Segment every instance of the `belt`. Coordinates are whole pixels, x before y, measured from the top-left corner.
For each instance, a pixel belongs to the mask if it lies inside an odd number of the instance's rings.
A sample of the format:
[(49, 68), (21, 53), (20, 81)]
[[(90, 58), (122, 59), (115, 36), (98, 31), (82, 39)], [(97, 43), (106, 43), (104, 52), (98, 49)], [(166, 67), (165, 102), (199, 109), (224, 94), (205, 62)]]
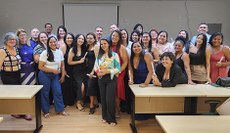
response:
[(32, 62), (22, 62), (20, 63), (24, 65), (25, 64), (34, 64), (33, 60)]

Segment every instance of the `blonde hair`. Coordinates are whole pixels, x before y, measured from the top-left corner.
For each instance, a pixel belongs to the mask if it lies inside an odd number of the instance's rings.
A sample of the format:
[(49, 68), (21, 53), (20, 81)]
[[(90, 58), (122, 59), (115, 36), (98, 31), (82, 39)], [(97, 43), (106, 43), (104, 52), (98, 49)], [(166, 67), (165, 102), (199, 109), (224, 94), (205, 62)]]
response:
[[(28, 38), (28, 35), (25, 29), (20, 28), (18, 29), (17, 29), (15, 34), (18, 36), (19, 39), (19, 34), (22, 33), (26, 33), (27, 37), (27, 43), (26, 43), (29, 47), (30, 45), (31, 47), (30, 42)], [(20, 38), (19, 40), (18, 47), (21, 47)]]

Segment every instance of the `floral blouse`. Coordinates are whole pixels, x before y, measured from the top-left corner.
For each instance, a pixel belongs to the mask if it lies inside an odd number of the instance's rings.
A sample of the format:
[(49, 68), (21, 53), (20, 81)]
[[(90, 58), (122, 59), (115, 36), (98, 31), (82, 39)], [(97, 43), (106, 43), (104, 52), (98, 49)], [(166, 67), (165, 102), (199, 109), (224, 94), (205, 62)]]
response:
[(105, 58), (106, 57), (99, 58), (97, 57), (95, 62), (94, 69), (97, 74), (100, 70), (105, 69), (109, 70), (110, 72), (110, 76), (111, 80), (113, 79), (114, 75), (118, 74), (119, 72), (120, 74), (120, 64), (118, 55), (114, 52), (112, 52), (112, 56), (110, 59), (109, 57)]

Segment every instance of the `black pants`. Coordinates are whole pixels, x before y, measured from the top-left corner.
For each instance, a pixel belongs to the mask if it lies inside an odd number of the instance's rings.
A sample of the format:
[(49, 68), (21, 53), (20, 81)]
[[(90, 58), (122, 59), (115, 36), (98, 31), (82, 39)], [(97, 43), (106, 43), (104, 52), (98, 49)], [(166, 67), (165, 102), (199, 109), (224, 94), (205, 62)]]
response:
[(117, 80), (115, 76), (114, 77), (111, 81), (110, 74), (108, 74), (99, 79), (98, 80), (98, 84), (99, 84), (101, 100), (102, 112), (102, 118), (108, 122), (109, 123), (114, 122), (112, 123), (116, 123), (115, 114), (115, 96), (116, 94)]
[(13, 72), (9, 72), (1, 71), (1, 79), (3, 84), (19, 85), (21, 84), (20, 75), (20, 71)]

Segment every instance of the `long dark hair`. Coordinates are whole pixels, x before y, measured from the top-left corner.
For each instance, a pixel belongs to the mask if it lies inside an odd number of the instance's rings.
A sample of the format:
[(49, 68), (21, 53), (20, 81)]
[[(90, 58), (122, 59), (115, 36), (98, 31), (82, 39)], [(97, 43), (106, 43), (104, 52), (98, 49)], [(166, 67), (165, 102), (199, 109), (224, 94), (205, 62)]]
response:
[(116, 30), (112, 31), (112, 32), (110, 36), (110, 45), (112, 45), (112, 37), (113, 33), (116, 33), (114, 32), (118, 33), (119, 39), (118, 44), (116, 46), (115, 52), (117, 53), (121, 46), (122, 42), (122, 35), (120, 31), (121, 30)]
[(87, 50), (86, 43), (86, 39), (84, 35), (82, 34), (77, 34), (75, 38), (73, 48), (72, 46), (73, 50), (72, 51), (76, 56), (77, 52), (77, 44), (78, 46), (77, 42), (78, 38), (82, 35), (84, 39), (84, 41), (82, 45), (81, 46), (81, 52), (82, 50), (81, 55), (85, 54), (85, 53)]
[(110, 41), (108, 41), (108, 40), (104, 38), (100, 40), (100, 47), (98, 56), (99, 60), (103, 55), (105, 52), (101, 47), (101, 41), (103, 41), (103, 40), (107, 42), (109, 46), (108, 57), (111, 58), (112, 57), (112, 53)]
[(48, 56), (47, 60), (50, 62), (54, 62), (54, 56), (52, 51), (49, 45), (50, 40), (53, 38), (57, 41), (57, 38), (53, 36), (49, 36), (51, 37), (48, 37), (47, 44), (47, 58)]
[(60, 39), (59, 30), (62, 29), (66, 32), (64, 33), (67, 33), (67, 29), (62, 25), (60, 25), (57, 30), (57, 39), (59, 40)]
[[(152, 47), (152, 42), (151, 35), (147, 32), (143, 32), (142, 37), (143, 40), (143, 35), (146, 34), (149, 36), (148, 48), (147, 49), (149, 50), (147, 51), (151, 53)], [(141, 44), (143, 48), (144, 46), (144, 44), (142, 40), (141, 39)]]
[[(142, 48), (143, 50), (143, 47), (140, 43), (141, 42), (133, 42), (131, 46), (131, 51), (130, 62), (132, 70), (135, 70), (134, 69), (134, 62), (133, 61), (135, 53), (134, 54), (133, 48), (134, 44), (139, 43)], [(140, 60), (144, 60), (144, 57), (145, 53), (142, 49), (142, 52), (140, 54)], [(133, 71), (133, 72), (134, 72), (135, 71)]]
[[(66, 46), (66, 52), (68, 52), (69, 51), (71, 47), (73, 47), (75, 39), (74, 38), (74, 34), (69, 32), (67, 33), (66, 34), (64, 37), (64, 42)], [(67, 35), (69, 35), (73, 38), (73, 41), (71, 45), (69, 46), (68, 46), (66, 41), (67, 37)]]
[(45, 45), (47, 45), (48, 40), (47, 40), (46, 44), (43, 44), (40, 39), (41, 34), (45, 34), (47, 37), (48, 38), (48, 34), (45, 32), (43, 31), (39, 33), (38, 36), (38, 40), (37, 44), (41, 46), (45, 49), (46, 48)]
[[(202, 39), (203, 43), (202, 42), (201, 46), (197, 52), (198, 55), (200, 52), (201, 58), (201, 59), (204, 63), (206, 67), (206, 49), (207, 41), (207, 37), (204, 33), (200, 33), (200, 34), (198, 34), (196, 38), (198, 38), (201, 34), (203, 36), (203, 41)], [(197, 42), (195, 42), (195, 47), (197, 44)]]

